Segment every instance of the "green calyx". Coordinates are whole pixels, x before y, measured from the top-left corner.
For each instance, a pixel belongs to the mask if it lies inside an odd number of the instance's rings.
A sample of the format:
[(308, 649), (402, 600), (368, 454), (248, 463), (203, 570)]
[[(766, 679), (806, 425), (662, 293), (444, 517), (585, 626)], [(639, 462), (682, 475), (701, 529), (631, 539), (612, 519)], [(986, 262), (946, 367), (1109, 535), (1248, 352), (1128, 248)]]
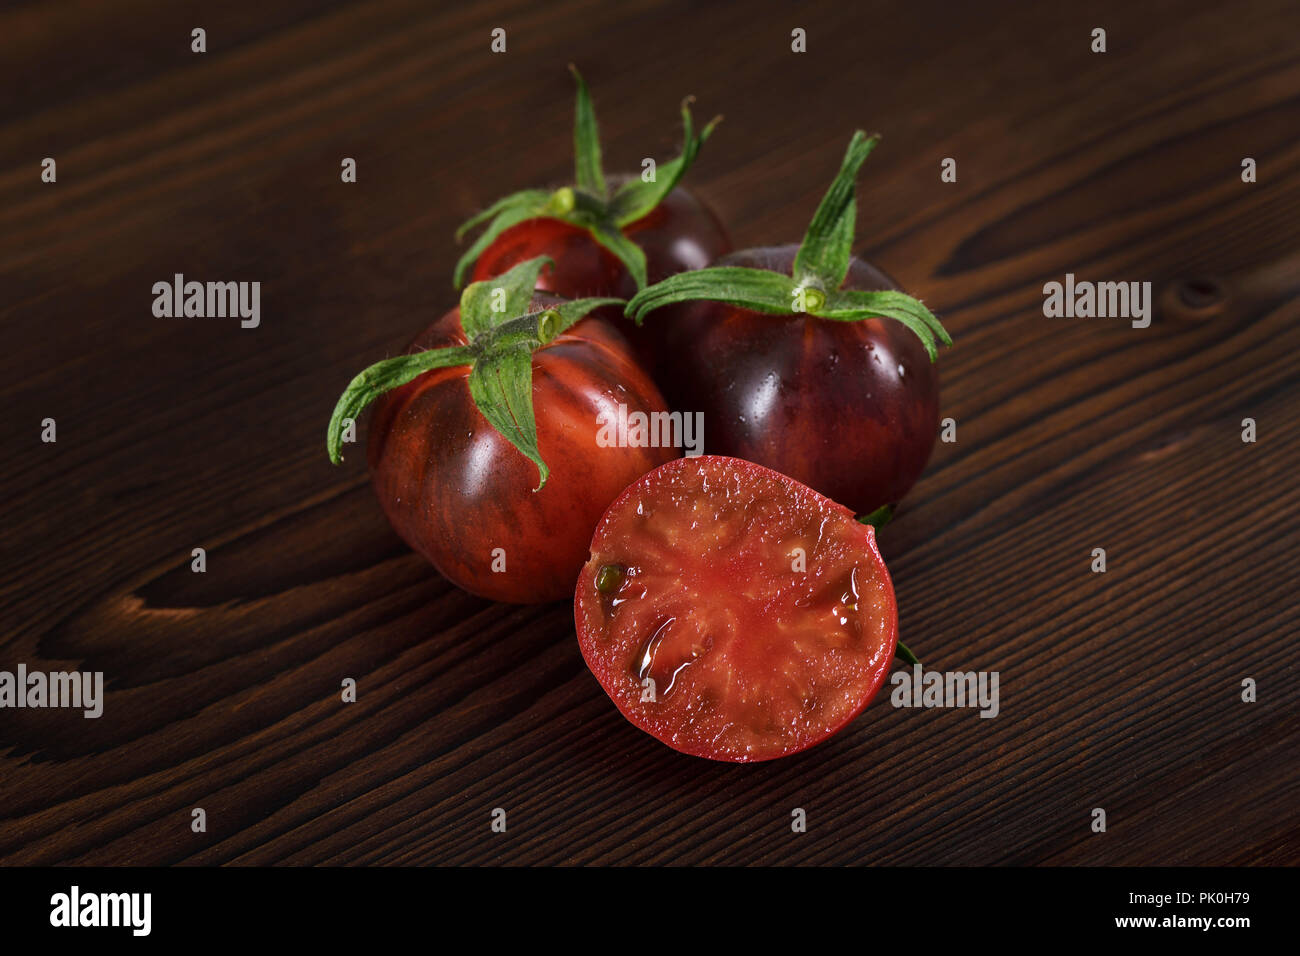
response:
[(898, 291), (862, 291), (841, 289), (851, 261), (856, 219), (855, 181), (859, 169), (880, 138), (857, 131), (852, 138), (840, 170), (817, 209), (797, 253), (791, 275), (758, 269), (722, 266), (677, 274), (638, 292), (629, 303), (625, 312), (640, 325), (645, 315), (661, 307), (680, 302), (704, 300), (723, 302), (754, 311), (772, 314), (805, 313), (825, 320), (856, 321), (876, 317), (892, 318), (904, 324), (920, 338), (932, 362), (937, 358), (936, 342), (951, 347), (952, 339), (937, 318), (919, 300)]
[(856, 520), (861, 523), (869, 525), (878, 530), (883, 527), (892, 519), (895, 507), (891, 504), (886, 504), (867, 514), (863, 515), (857, 516)]
[(604, 176), (596, 118), (587, 86), (575, 66), (569, 65), (577, 84), (574, 131), (575, 183), (552, 191), (529, 189), (506, 196), (462, 224), (456, 233), (458, 241), (480, 225), (487, 225), (456, 264), (453, 284), (460, 289), (479, 257), (505, 230), (526, 220), (540, 217), (557, 219), (588, 231), (593, 239), (621, 261), (635, 280), (638, 290), (646, 286), (646, 262), (643, 250), (623, 234), (623, 228), (647, 215), (672, 191), (692, 164), (721, 117), (714, 118), (698, 135), (694, 131), (689, 98), (682, 102), (681, 112), (685, 135), (682, 155), (656, 167), (649, 182), (645, 178), (649, 170), (621, 184), (611, 195)]
[(539, 491), (546, 483), (549, 471), (538, 450), (532, 394), (532, 353), (549, 343), (596, 308), (625, 303), (617, 298), (589, 298), (560, 302), (544, 310), (529, 311), (539, 273), (551, 260), (540, 257), (521, 263), (496, 278), (468, 285), (460, 300), (460, 322), (469, 344), (427, 350), (378, 362), (357, 375), (339, 398), (328, 426), (327, 447), (331, 462), (341, 463), (344, 430), (373, 400), (433, 369), (458, 366), (470, 366), (468, 384), (472, 400), (490, 425), (539, 468)]

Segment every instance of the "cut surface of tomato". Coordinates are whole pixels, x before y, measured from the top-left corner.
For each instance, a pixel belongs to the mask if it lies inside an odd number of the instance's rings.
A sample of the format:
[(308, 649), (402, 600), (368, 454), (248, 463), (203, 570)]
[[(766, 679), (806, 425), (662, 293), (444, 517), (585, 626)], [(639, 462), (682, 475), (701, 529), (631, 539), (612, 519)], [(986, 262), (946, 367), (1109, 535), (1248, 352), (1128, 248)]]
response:
[(672, 460), (630, 485), (608, 509), (597, 528), (575, 595), (575, 624), (584, 659), (601, 685), (628, 720), (673, 748), (699, 757), (738, 762), (768, 760), (803, 750), (831, 736), (857, 716), (880, 688), (891, 666), (898, 635), (895, 594), (871, 527), (857, 522), (852, 512), (788, 477), (750, 462), (717, 455)]

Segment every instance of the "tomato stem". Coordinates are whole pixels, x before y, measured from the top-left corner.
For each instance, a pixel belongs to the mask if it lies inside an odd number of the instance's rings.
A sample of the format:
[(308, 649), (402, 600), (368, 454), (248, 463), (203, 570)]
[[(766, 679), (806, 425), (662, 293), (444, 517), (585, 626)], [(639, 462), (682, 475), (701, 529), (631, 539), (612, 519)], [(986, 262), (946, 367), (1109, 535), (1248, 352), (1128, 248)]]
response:
[(909, 665), (920, 665), (921, 661), (916, 656), (902, 641), (898, 641), (896, 647), (896, 652), (895, 657), (900, 660)]
[(688, 97), (680, 104), (685, 140), (679, 157), (659, 164), (650, 179), (633, 175), (611, 194), (602, 169), (602, 156), (594, 110), (588, 88), (572, 63), (569, 67), (577, 85), (574, 119), (575, 183), (554, 190), (528, 189), (500, 199), (462, 224), (455, 234), (458, 242), (469, 232), (486, 223), (486, 227), (456, 264), (453, 281), (456, 288), (462, 288), (480, 257), (504, 231), (531, 218), (554, 218), (589, 232), (591, 239), (623, 263), (641, 290), (648, 283), (643, 249), (621, 232), (623, 228), (649, 214), (675, 188), (695, 160), (721, 118), (717, 116), (699, 132), (695, 132)]
[(877, 529), (879, 529), (886, 525), (892, 518), (894, 511), (894, 505), (887, 504), (867, 514), (859, 516), (855, 519), (861, 523), (869, 525)]
[(853, 260), (852, 252), (856, 223), (856, 174), (879, 138), (859, 131), (852, 138), (839, 171), (818, 208), (795, 255), (791, 276), (766, 270), (731, 266), (715, 266), (672, 275), (647, 288), (640, 288), (625, 311), (639, 326), (647, 313), (668, 305), (689, 301), (717, 301), (768, 314), (789, 315), (798, 312), (823, 320), (858, 321), (880, 317), (898, 321), (919, 337), (932, 363), (937, 359), (937, 342), (950, 347), (953, 341), (936, 316), (919, 300), (896, 290), (871, 290), (841, 289)]
[(826, 289), (835, 290), (843, 283), (850, 264), (856, 224), (856, 177), (864, 161), (879, 141), (879, 135), (868, 136), (860, 129), (853, 136), (844, 157), (841, 168), (825, 195), (808, 227), (795, 258), (793, 277), (802, 284), (816, 277)]
[(573, 211), (576, 203), (575, 191), (570, 187), (565, 186), (556, 190), (549, 201), (545, 211), (557, 213), (562, 218)]

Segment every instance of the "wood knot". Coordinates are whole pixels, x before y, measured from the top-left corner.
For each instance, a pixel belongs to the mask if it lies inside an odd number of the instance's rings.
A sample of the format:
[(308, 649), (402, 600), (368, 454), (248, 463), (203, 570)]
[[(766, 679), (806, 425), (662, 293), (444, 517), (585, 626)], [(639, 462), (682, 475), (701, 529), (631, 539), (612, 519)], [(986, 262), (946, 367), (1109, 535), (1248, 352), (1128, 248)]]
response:
[(1229, 298), (1228, 290), (1224, 283), (1215, 277), (1204, 276), (1179, 280), (1172, 283), (1163, 290), (1161, 304), (1163, 313), (1173, 319), (1200, 321), (1222, 314)]

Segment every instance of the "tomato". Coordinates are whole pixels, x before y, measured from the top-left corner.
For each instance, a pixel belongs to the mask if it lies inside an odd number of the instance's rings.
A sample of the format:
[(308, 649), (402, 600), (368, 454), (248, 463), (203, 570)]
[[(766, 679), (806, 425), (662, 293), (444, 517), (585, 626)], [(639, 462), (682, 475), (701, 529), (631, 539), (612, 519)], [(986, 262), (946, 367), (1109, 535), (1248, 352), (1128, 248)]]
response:
[(741, 251), (723, 257), (705, 269), (673, 276), (637, 292), (625, 312), (640, 322), (650, 313), (668, 308), (682, 310), (666, 322), (664, 347), (671, 360), (660, 369), (660, 384), (677, 410), (704, 416), (704, 451), (745, 458), (776, 469), (861, 512), (870, 513), (899, 501), (923, 472), (940, 425), (936, 347), (953, 341), (936, 316), (919, 300), (902, 292), (886, 274), (851, 255), (855, 228), (857, 172), (880, 138), (856, 131), (838, 171), (799, 244)]
[(614, 501), (598, 525), (575, 594), (575, 628), (585, 660), (606, 693), (633, 724), (682, 753), (740, 763), (767, 760), (798, 752), (825, 740), (851, 722), (877, 693), (890, 669), (898, 637), (896, 602), (890, 578), (875, 542), (874, 529), (855, 520), (852, 512), (788, 477), (758, 465), (733, 458), (708, 456), (673, 460), (638, 480)]
[[(539, 277), (538, 288), (571, 298), (592, 297), (630, 298), (646, 285), (686, 271), (697, 270), (731, 249), (730, 241), (717, 216), (699, 198), (679, 185), (721, 118), (717, 117), (696, 134), (688, 97), (682, 104), (683, 146), (679, 157), (654, 164), (653, 158), (643, 161), (642, 175), (605, 177), (593, 103), (581, 74), (570, 64), (577, 88), (574, 117), (574, 183), (554, 189), (526, 189), (503, 197), (467, 220), (457, 232), (458, 240), (482, 230), (457, 263), (453, 279), (458, 288), (468, 276), (477, 282), (492, 279), (524, 261), (547, 256), (554, 264)], [(628, 323), (628, 337), (651, 369), (661, 360), (662, 328), (640, 329)], [(602, 314), (616, 319), (619, 310), (607, 307)]]
[[(473, 282), (494, 277), (525, 260), (544, 255), (553, 260), (554, 266), (543, 271), (537, 287), (567, 298), (610, 296), (628, 299), (637, 292), (637, 285), (622, 262), (594, 239), (588, 230), (556, 218), (536, 217), (519, 223), (503, 231), (476, 260), (472, 273)], [(691, 192), (680, 186), (669, 193), (653, 210), (621, 231), (645, 252), (648, 282), (657, 282), (675, 273), (702, 268), (731, 249), (730, 241), (715, 212)]]
[[(501, 601), (528, 603), (567, 599), (586, 556), (591, 533), (605, 508), (630, 482), (678, 453), (664, 448), (599, 447), (599, 416), (617, 414), (618, 405), (649, 413), (667, 410), (659, 390), (635, 361), (624, 338), (604, 320), (588, 316), (533, 353), (532, 386), (538, 449), (550, 468), (550, 478), (537, 492), (538, 468), (486, 420), (470, 396), (467, 366), (434, 369), (377, 398), (371, 420), (367, 456), (377, 497), (396, 532), (453, 583), (477, 595)], [(467, 344), (458, 307), (437, 320), (411, 343), (407, 353)], [(542, 310), (561, 300), (540, 292), (533, 297), (532, 309)]]
[[(543, 270), (537, 287), (565, 297), (612, 296), (627, 299), (637, 293), (637, 284), (624, 264), (591, 236), (590, 231), (556, 218), (538, 217), (521, 222), (501, 233), (478, 258), (471, 273), (474, 282), (493, 278), (524, 260), (543, 255), (553, 260), (555, 266)], [(732, 248), (727, 233), (715, 213), (694, 194), (681, 187), (672, 190), (652, 211), (623, 229), (624, 235), (640, 246), (645, 255), (648, 281), (653, 283), (680, 272), (701, 269)], [(651, 373), (664, 363), (664, 338), (676, 315), (670, 311), (654, 323), (639, 326), (619, 320), (620, 330), (626, 335)], [(618, 309), (606, 309), (601, 314), (613, 319), (621, 315)]]
[[(920, 339), (904, 325), (886, 317), (847, 322), (814, 317), (806, 313), (766, 314), (719, 302), (690, 302), (677, 316), (665, 316), (665, 347), (673, 361), (663, 363), (658, 380), (673, 408), (704, 414), (704, 451), (747, 459), (771, 467), (862, 513), (900, 501), (923, 472), (937, 436), (939, 424), (939, 376)], [(798, 246), (745, 250), (723, 257), (715, 265), (790, 272)], [(842, 288), (863, 290), (898, 289), (891, 278), (861, 260), (852, 259)]]

